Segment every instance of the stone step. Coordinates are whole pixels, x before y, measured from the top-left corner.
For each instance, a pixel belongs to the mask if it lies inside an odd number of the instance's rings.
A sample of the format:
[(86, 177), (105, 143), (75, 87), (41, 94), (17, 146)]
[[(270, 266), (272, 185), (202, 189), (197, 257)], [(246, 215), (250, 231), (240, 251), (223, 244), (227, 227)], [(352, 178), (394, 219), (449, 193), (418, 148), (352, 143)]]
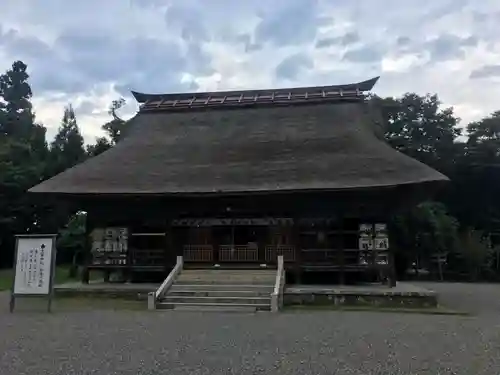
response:
[(228, 271), (222, 270), (187, 270), (181, 272), (177, 279), (178, 282), (191, 281), (199, 281), (204, 280), (212, 282), (237, 283), (244, 281), (248, 281), (248, 283), (252, 283), (267, 282), (271, 283), (275, 281), (276, 277), (276, 271), (242, 271), (232, 270)]
[(219, 270), (182, 270), (180, 275), (236, 275), (240, 276), (241, 275), (246, 275), (269, 276), (275, 276), (277, 271), (275, 270)]
[(227, 304), (218, 303), (220, 304), (206, 303), (167, 303), (161, 302), (157, 304), (157, 309), (173, 309), (183, 311), (202, 311), (239, 312), (247, 312), (266, 311), (270, 311), (270, 304), (231, 304), (233, 303)]
[(276, 275), (215, 275), (217, 274), (211, 275), (188, 275), (182, 274), (177, 277), (179, 278), (194, 279), (258, 279), (256, 280), (261, 279), (272, 280), (276, 278)]
[(271, 302), (270, 296), (266, 297), (251, 297), (229, 296), (222, 297), (204, 296), (203, 297), (197, 296), (178, 296), (166, 295), (161, 302), (177, 304), (176, 303), (209, 304), (231, 304), (242, 305), (240, 304), (249, 305), (259, 305), (270, 304)]
[(222, 273), (204, 274), (186, 274), (182, 273), (178, 276), (180, 277), (197, 278), (259, 278), (272, 279), (276, 277), (276, 274), (226, 274)]
[(218, 285), (267, 285), (271, 286), (274, 285), (274, 280), (250, 279), (234, 279), (228, 278), (224, 279), (198, 278), (180, 278), (175, 281), (175, 284), (180, 285), (207, 285), (211, 284)]
[(172, 296), (181, 297), (185, 296), (202, 297), (269, 297), (273, 290), (274, 289), (268, 288), (261, 290), (220, 290), (220, 288), (211, 290), (205, 290), (177, 289), (173, 287), (168, 291), (167, 296)]
[(243, 291), (262, 292), (266, 292), (270, 293), (274, 290), (274, 285), (254, 284), (221, 284), (211, 283), (207, 284), (203, 283), (196, 283), (192, 284), (186, 283), (182, 283), (178, 284), (176, 281), (172, 286), (168, 292), (177, 291)]

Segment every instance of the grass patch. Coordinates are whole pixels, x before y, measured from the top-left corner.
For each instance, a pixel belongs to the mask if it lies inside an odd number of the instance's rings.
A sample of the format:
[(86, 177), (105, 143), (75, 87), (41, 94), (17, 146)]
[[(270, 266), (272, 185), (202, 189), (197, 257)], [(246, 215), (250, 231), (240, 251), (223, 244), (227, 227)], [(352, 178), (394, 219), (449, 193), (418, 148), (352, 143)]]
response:
[(87, 297), (83, 298), (77, 297), (73, 297), (69, 298), (56, 298), (54, 301), (54, 310), (57, 311), (104, 310), (147, 310), (147, 302), (145, 301), (129, 300), (116, 298), (112, 299), (108, 299)]
[(338, 306), (331, 304), (333, 305), (298, 305), (286, 306), (282, 312), (319, 311), (351, 311), (372, 312), (395, 313), (423, 314), (432, 315), (448, 315), (467, 316), (471, 316), (470, 313), (448, 309), (441, 306), (429, 308), (415, 308), (393, 307), (362, 306)]
[[(80, 281), (80, 277), (79, 273), (75, 278), (69, 278), (69, 273), (70, 265), (62, 265), (56, 267), (55, 274), (55, 284), (61, 284)], [(0, 269), (0, 291), (10, 290), (12, 285), (13, 280), (14, 270), (12, 269)], [(98, 279), (103, 277), (97, 273), (92, 272), (91, 275), (93, 279)]]
[[(147, 301), (136, 301), (120, 299), (108, 299), (85, 297), (72, 297), (70, 298), (54, 298), (52, 302), (52, 311), (55, 312), (97, 311), (101, 310), (124, 311), (147, 311)], [(16, 306), (15, 310), (21, 312), (39, 312), (46, 311), (48, 302), (47, 298), (20, 297), (16, 299)]]

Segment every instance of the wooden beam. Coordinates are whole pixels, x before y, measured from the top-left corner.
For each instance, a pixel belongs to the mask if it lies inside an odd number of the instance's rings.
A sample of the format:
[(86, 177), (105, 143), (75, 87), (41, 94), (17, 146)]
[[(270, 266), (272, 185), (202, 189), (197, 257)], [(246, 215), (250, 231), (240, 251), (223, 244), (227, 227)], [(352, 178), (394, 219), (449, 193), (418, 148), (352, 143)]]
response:
[(93, 216), (93, 211), (87, 211), (86, 220), (85, 238), (84, 249), (83, 262), (84, 262), (82, 274), (82, 280), (81, 280), (83, 284), (88, 284), (90, 277), (90, 271), (89, 267), (92, 262), (92, 255), (91, 251), (92, 247), (92, 239), (90, 235), (95, 227), (95, 224)]

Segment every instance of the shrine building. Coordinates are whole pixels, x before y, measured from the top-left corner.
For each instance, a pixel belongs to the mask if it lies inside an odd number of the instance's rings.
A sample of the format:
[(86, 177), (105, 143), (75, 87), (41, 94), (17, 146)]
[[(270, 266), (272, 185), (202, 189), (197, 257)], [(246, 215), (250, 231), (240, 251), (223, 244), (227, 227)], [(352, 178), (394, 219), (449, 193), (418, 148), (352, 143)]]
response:
[(362, 82), (345, 85), (266, 90), (156, 94), (132, 93), (141, 106), (137, 114), (126, 123), (121, 140), (109, 150), (47, 180), (28, 190), (39, 197), (69, 200), (87, 213), (87, 231), (89, 236), (84, 279), (94, 270), (123, 271), (129, 279), (146, 272), (166, 276), (174, 266), (178, 256), (183, 256), (184, 268), (258, 268), (275, 266), (278, 255), (283, 255), (286, 272), (298, 280), (306, 272), (327, 272), (342, 284), (348, 275), (361, 278), (377, 269), (392, 270), (391, 244), (387, 224), (391, 215), (430, 197), (447, 178), (426, 165), (395, 150), (384, 141), (383, 121), (380, 108), (366, 97), (379, 77)]

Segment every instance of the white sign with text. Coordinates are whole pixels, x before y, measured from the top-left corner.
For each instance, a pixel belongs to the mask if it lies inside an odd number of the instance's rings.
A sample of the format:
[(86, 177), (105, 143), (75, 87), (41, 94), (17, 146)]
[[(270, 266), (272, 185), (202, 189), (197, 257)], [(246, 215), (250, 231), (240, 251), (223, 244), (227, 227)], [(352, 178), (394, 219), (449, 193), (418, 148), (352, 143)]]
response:
[(50, 293), (52, 270), (52, 252), (54, 248), (54, 244), (55, 238), (45, 237), (19, 237), (17, 241), (17, 254), (16, 258), (14, 286), (13, 291), (15, 295), (49, 295)]

